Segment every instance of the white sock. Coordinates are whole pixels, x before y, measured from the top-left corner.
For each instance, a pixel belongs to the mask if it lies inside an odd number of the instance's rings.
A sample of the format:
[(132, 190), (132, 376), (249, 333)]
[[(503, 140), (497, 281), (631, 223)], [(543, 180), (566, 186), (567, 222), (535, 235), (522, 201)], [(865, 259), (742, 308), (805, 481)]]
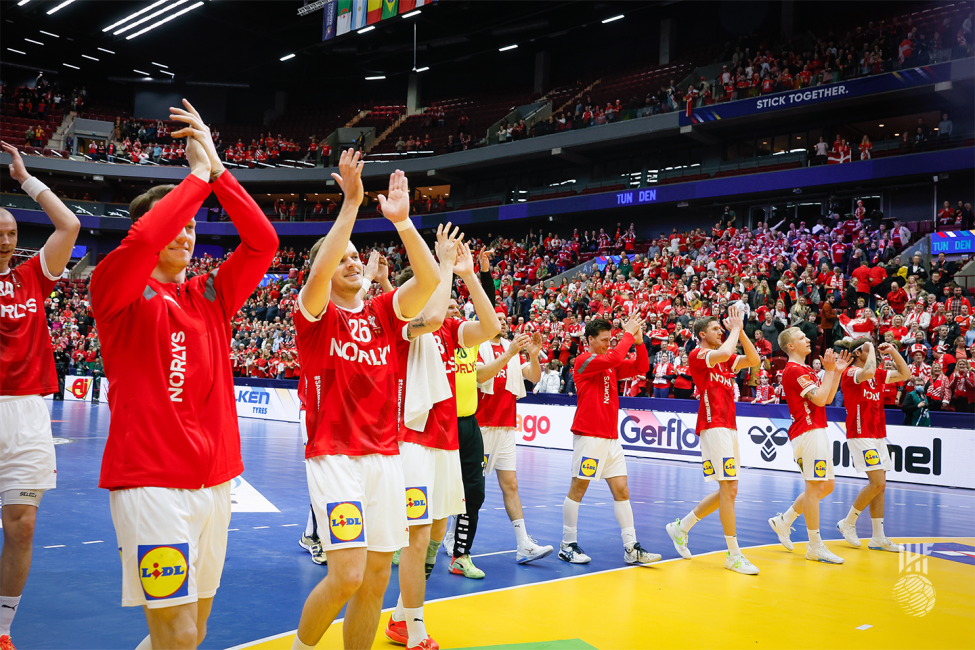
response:
[(628, 552), (636, 542), (634, 518), (629, 499), (624, 501), (614, 501), (614, 512), (621, 529), (621, 534), (624, 546)]
[(871, 520), (873, 532), (872, 533), (872, 537), (876, 539), (883, 539), (885, 536), (883, 525), (884, 521), (883, 518), (872, 518)]
[(0, 635), (10, 635), (11, 626), (18, 606), (21, 600), (21, 596), (0, 596)]
[(799, 517), (799, 513), (796, 512), (792, 506), (782, 515), (785, 522), (791, 525)]
[(528, 536), (523, 519), (518, 519), (511, 522), (515, 532), (517, 545), (520, 548), (527, 544), (528, 540)]
[(314, 515), (314, 510), (310, 507), (307, 521), (305, 531), (305, 535), (310, 537), (315, 534)]
[(563, 542), (567, 544), (577, 542), (577, 527), (580, 503), (572, 500), (566, 497), (563, 503)]
[(679, 528), (684, 534), (688, 533), (695, 524), (700, 521), (700, 518), (695, 515), (693, 509), (686, 517), (681, 519), (680, 523)]
[(152, 650), (151, 640), (151, 636), (147, 635), (140, 643), (134, 650)]
[(861, 513), (861, 511), (852, 506), (845, 520), (847, 524), (855, 526), (857, 522), (858, 518)]
[(741, 555), (741, 551), (738, 543), (736, 534), (731, 536), (725, 535), (725, 539), (730, 553), (732, 555)]
[(414, 647), (418, 645), (428, 637), (423, 618), (423, 606), (417, 608), (404, 608), (409, 636), (408, 647)]
[(315, 646), (305, 644), (301, 641), (296, 632), (296, 634), (291, 650), (314, 650)]
[(810, 546), (817, 547), (822, 545), (822, 542), (820, 532), (818, 529), (807, 529), (807, 532)]
[(392, 615), (392, 620), (396, 622), (401, 622), (405, 620), (405, 614), (402, 596), (400, 593), (394, 611)]

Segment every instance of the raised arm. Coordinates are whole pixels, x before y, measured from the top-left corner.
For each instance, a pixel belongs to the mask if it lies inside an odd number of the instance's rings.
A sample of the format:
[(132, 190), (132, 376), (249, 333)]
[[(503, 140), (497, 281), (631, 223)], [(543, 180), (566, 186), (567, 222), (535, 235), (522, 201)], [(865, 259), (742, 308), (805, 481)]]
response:
[[(741, 312), (737, 307), (731, 306), (728, 310), (728, 318), (724, 319), (724, 327), (730, 331), (722, 345), (715, 350), (708, 354), (708, 361), (711, 367), (729, 360), (735, 352), (743, 327), (743, 320)], [(756, 357), (755, 363), (759, 362)]]
[(307, 311), (316, 317), (324, 311), (330, 296), (331, 278), (346, 252), (349, 240), (364, 193), (361, 178), (363, 165), (359, 153), (351, 149), (342, 152), (339, 164), (339, 173), (331, 174), (342, 190), (344, 198), (341, 210), (335, 222), (327, 234), (311, 267), (308, 278), (299, 295), (302, 304)]
[(876, 374), (877, 368), (877, 363), (876, 352), (871, 342), (868, 342), (863, 345), (867, 348), (867, 358), (864, 365), (855, 376), (855, 383), (859, 384), (873, 379)]
[(741, 343), (744, 353), (744, 358), (737, 361), (735, 369), (736, 371), (746, 367), (756, 367), (760, 362), (760, 356), (753, 343), (748, 337), (742, 328), (739, 332), (739, 342)]
[(496, 291), (493, 278), (490, 271), (490, 259), (494, 252), (494, 249), (482, 249), (478, 257), (479, 265), (479, 277), (482, 288), (491, 303), (492, 307), (496, 307)]
[[(467, 243), (460, 241), (457, 247), (457, 258), (453, 271), (467, 286), (478, 320), (465, 323), (463, 330), (464, 347), (473, 347), (493, 338), (500, 332), (501, 326), (497, 313), (474, 272), (473, 256)], [(538, 363), (536, 354), (534, 364)], [(531, 353), (531, 344), (528, 351)], [(538, 378), (531, 381), (537, 382)]]
[(522, 369), (522, 376), (533, 383), (538, 383), (541, 378), (541, 367), (539, 362), (539, 358), (542, 343), (541, 336), (538, 332), (535, 332), (527, 346), (527, 350), (529, 355), (530, 363), (529, 367)]
[(839, 386), (843, 371), (850, 365), (852, 358), (849, 353), (845, 351), (837, 356), (833, 350), (827, 350), (821, 361), (826, 372), (821, 386), (812, 388), (805, 396), (815, 405), (823, 407), (831, 403)]
[(10, 176), (20, 183), (22, 187), (41, 207), (48, 216), (55, 227), (55, 232), (49, 236), (44, 246), (44, 261), (51, 276), (60, 276), (70, 259), (71, 253), (81, 227), (80, 221), (46, 185), (30, 175), (17, 149), (4, 142), (2, 147), (12, 158), (9, 168)]
[(888, 373), (886, 383), (898, 383), (906, 380), (911, 377), (911, 373), (909, 365), (899, 352), (896, 347), (888, 343), (882, 343), (878, 349), (883, 354), (890, 354), (895, 362), (897, 373)]
[(410, 342), (422, 334), (438, 331), (442, 326), (445, 318), (453, 281), (453, 268), (455, 264), (459, 239), (459, 229), (455, 227), (451, 235), (450, 230), (450, 222), (438, 225), (436, 249), (437, 257), (440, 262), (439, 266), (440, 280), (434, 292), (424, 307), (423, 311), (409, 322), (407, 335)]
[(439, 283), (440, 275), (437, 263), (427, 246), (409, 218), (409, 188), (407, 178), (402, 171), (398, 170), (390, 176), (388, 196), (379, 195), (379, 204), (384, 216), (394, 224), (406, 249), (409, 260), (415, 275), (398, 290), (396, 298), (401, 317), (408, 320), (413, 318), (420, 313)]
[(514, 356), (518, 355), (523, 348), (529, 343), (530, 337), (525, 334), (519, 334), (513, 340), (504, 353), (492, 361), (482, 364), (477, 364), (477, 383), (484, 383), (498, 374)]

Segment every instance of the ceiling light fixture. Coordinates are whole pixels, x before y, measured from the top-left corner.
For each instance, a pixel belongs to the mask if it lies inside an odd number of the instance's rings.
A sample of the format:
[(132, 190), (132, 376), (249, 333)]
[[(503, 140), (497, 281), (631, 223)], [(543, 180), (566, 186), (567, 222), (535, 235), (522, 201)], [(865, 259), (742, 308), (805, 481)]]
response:
[(38, 30), (41, 31), (39, 32), (46, 35), (51, 36), (55, 38), (59, 38), (60, 37), (56, 34), (42, 30)]
[(31, 0), (20, 0), (17, 4), (17, 6), (22, 6), (27, 4)]
[(420, 10), (416, 10), (405, 14), (403, 14), (402, 18), (409, 18), (420, 14), (421, 12)]
[(175, 75), (174, 73), (167, 71), (163, 70), (165, 71), (160, 71), (164, 74), (166, 74), (172, 77), (176, 76)]
[(76, 0), (65, 0), (65, 1), (46, 12), (48, 16), (55, 13), (65, 7), (73, 3)]
[(878, 124), (878, 127), (882, 127), (880, 128), (884, 127), (884, 124)]
[(367, 77), (364, 79), (369, 80), (383, 80), (386, 78), (385, 75), (381, 75), (377, 76), (373, 76)]
[(135, 27), (161, 15), (172, 9), (189, 1), (190, 0), (176, 0), (176, 2), (170, 5), (165, 6), (161, 9), (121, 28), (113, 32), (113, 35), (117, 36)]
[(158, 0), (147, 7), (142, 9), (139, 11), (129, 15), (117, 22), (110, 25), (102, 30), (104, 32), (110, 31), (116, 27), (123, 24), (128, 21), (139, 16), (168, 1), (169, 0)]
[(28, 42), (43, 46), (44, 44), (45, 43), (41, 42), (28, 38), (23, 39)]
[(169, 16), (137, 32), (126, 37), (126, 40), (130, 40), (155, 28), (205, 4), (202, 0)]
[(82, 57), (90, 60), (97, 61), (95, 62), (99, 61), (99, 59), (88, 55), (81, 55)]
[(80, 67), (73, 65), (65, 63), (62, 64), (65, 66), (73, 69), (80, 70)]
[(605, 19), (601, 21), (604, 24), (610, 23), (618, 20), (624, 18), (624, 15), (619, 15)]
[(155, 62), (150, 62), (153, 63), (151, 64), (167, 70), (168, 66)]
[(134, 72), (147, 76), (151, 76), (150, 73), (142, 71), (137, 69), (133, 69), (134, 71)]
[(426, 66), (418, 69), (416, 69), (416, 72), (422, 72), (427, 71), (430, 69), (429, 66)]
[(500, 52), (516, 49), (519, 46), (516, 44), (500, 48), (499, 51)]
[(371, 31), (375, 29), (375, 25), (370, 25), (366, 27), (357, 31), (358, 34), (363, 34)]
[(101, 47), (98, 47), (97, 49), (104, 52), (115, 55), (115, 52)]
[(26, 55), (26, 52), (25, 52), (11, 48), (8, 47), (7, 50), (12, 52), (24, 55)]
[(295, 57), (297, 55), (294, 53), (292, 53), (279, 58), (280, 61), (286, 61), (291, 59)]

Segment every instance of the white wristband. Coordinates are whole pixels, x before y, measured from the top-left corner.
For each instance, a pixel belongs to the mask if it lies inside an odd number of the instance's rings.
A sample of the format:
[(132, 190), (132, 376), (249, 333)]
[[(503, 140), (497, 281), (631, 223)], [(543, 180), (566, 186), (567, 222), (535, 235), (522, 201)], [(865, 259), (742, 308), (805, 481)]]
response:
[(399, 222), (394, 223), (396, 230), (402, 232), (410, 229), (415, 227), (411, 219), (407, 218), (406, 220)]
[(372, 281), (364, 277), (363, 277), (361, 281), (361, 285), (362, 289), (368, 291), (371, 286), (372, 282)]
[(22, 188), (36, 203), (38, 195), (42, 192), (50, 188), (38, 179), (32, 176), (22, 184)]

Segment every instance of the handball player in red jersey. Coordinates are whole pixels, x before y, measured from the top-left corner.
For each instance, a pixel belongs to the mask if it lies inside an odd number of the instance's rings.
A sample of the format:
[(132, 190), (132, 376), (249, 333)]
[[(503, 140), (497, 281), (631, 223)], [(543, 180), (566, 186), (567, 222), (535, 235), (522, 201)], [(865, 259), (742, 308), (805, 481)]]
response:
[[(712, 316), (700, 319), (693, 325), (699, 346), (690, 353), (689, 362), (691, 373), (700, 393), (696, 432), (700, 436), (704, 481), (717, 481), (719, 489), (709, 494), (685, 517), (667, 525), (666, 529), (680, 555), (688, 560), (692, 557), (688, 547), (688, 533), (699, 520), (718, 509), (728, 549), (724, 565), (726, 569), (745, 575), (756, 575), (760, 572), (742, 553), (737, 541), (735, 507), (738, 485), (738, 470), (740, 464), (734, 395), (735, 377), (740, 370), (758, 365), (760, 361), (758, 352), (743, 330), (743, 314), (737, 306), (730, 306), (725, 324), (729, 334), (722, 344), (723, 332), (718, 318)], [(741, 343), (744, 355), (736, 355), (736, 346)]]
[(56, 463), (50, 416), (42, 396), (58, 392), (58, 383), (44, 305), (70, 258), (80, 227), (80, 221), (43, 183), (28, 174), (18, 149), (3, 142), (3, 150), (11, 156), (10, 175), (34, 201), (38, 202), (56, 228), (38, 254), (13, 269), (11, 263), (17, 243), (18, 225), (10, 212), (0, 208), (0, 502), (2, 509), (3, 548), (0, 554), (0, 650), (13, 650), (10, 631), (30, 569), (33, 537), (37, 511), (44, 491), (56, 488)]
[[(867, 548), (900, 553), (905, 548), (888, 540), (884, 531), (886, 472), (894, 469), (888, 450), (883, 400), (883, 388), (885, 384), (895, 384), (911, 378), (911, 369), (895, 347), (887, 342), (875, 349), (869, 338), (863, 337), (852, 341), (839, 341), (836, 345), (850, 351), (854, 359), (853, 363), (842, 375), (841, 386), (847, 411), (846, 424), (847, 443), (853, 464), (858, 473), (866, 473), (869, 483), (860, 490), (846, 518), (837, 522), (837, 528), (852, 546), (861, 547), (861, 542), (857, 534), (856, 525), (859, 515), (869, 504), (872, 527), (872, 535)], [(877, 351), (892, 356), (897, 369), (890, 371), (878, 367)]]
[(297, 344), (303, 370), (299, 390), (304, 393), (308, 439), (306, 473), (313, 508), (320, 524), (322, 547), (327, 553), (329, 572), (312, 591), (305, 602), (293, 647), (302, 650), (314, 647), (347, 602), (343, 631), (345, 648), (369, 648), (373, 643), (394, 553), (408, 544), (405, 486), (397, 436), (404, 406), (405, 378), (399, 371), (394, 344), (409, 321), (419, 315), (440, 281), (437, 262), (409, 218), (409, 186), (404, 172), (391, 173), (388, 195), (379, 197), (380, 210), (397, 228), (415, 276), (396, 290), (362, 302), (363, 266), (356, 249), (349, 240), (363, 196), (360, 154), (349, 149), (341, 155), (338, 174), (333, 174), (345, 196), (340, 214), (328, 234), (314, 245), (309, 256), (311, 268), (308, 280), (298, 295), (294, 313)]
[[(577, 544), (577, 526), (580, 504), (591, 480), (605, 479), (614, 498), (614, 510), (621, 532), (624, 548), (624, 560), (627, 564), (646, 565), (661, 560), (661, 555), (644, 550), (636, 539), (634, 518), (629, 498), (626, 467), (617, 424), (619, 408), (618, 381), (645, 374), (649, 369), (649, 358), (643, 338), (643, 321), (637, 312), (623, 324), (624, 331), (617, 346), (610, 351), (612, 324), (604, 319), (594, 318), (586, 325), (585, 335), (590, 350), (576, 357), (573, 374), (578, 396), (578, 403), (571, 429), (573, 436), (572, 480), (568, 494), (563, 504), (563, 537), (558, 557), (570, 563), (585, 564), (592, 560)], [(636, 359), (626, 359), (628, 352), (635, 342)]]
[[(150, 632), (139, 648), (194, 648), (201, 642), (223, 568), (231, 510), (229, 481), (243, 472), (231, 369), (229, 321), (257, 286), (276, 252), (278, 237), (259, 207), (222, 165), (206, 125), (186, 99), (186, 110), (171, 107), (171, 119), (187, 124), (172, 136), (187, 139), (186, 151), (191, 173), (178, 186), (157, 186), (134, 200), (130, 206), (131, 228), (122, 243), (95, 267), (91, 284), (91, 302), (101, 341), (112, 417), (101, 469), (100, 487), (107, 488), (123, 566), (122, 606), (143, 606)], [(213, 191), (239, 233), (242, 243), (224, 263), (207, 274), (187, 279), (186, 272), (195, 245), (195, 214)]]

